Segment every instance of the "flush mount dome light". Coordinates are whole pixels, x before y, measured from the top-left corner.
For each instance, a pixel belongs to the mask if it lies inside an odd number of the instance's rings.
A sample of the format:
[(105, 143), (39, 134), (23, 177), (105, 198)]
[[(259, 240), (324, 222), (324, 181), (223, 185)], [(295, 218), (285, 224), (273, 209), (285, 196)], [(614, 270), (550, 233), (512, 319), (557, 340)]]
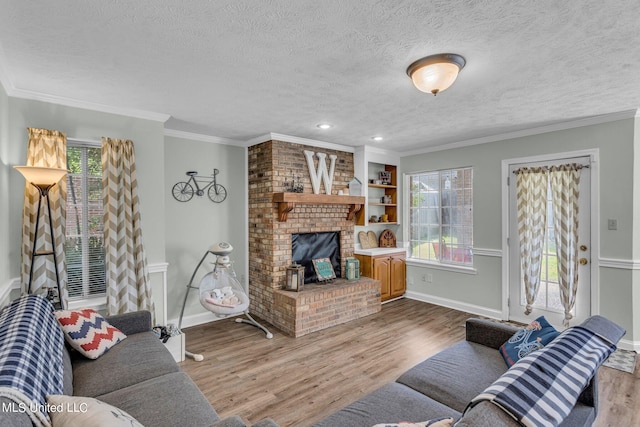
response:
[(327, 123), (320, 123), (315, 126), (319, 128), (324, 130), (329, 129), (333, 127), (331, 124)]
[(407, 74), (412, 80), (417, 89), (423, 92), (436, 94), (449, 88), (455, 81), (460, 70), (465, 66), (466, 62), (464, 58), (457, 54), (446, 53), (428, 56), (420, 59), (412, 63), (407, 69)]

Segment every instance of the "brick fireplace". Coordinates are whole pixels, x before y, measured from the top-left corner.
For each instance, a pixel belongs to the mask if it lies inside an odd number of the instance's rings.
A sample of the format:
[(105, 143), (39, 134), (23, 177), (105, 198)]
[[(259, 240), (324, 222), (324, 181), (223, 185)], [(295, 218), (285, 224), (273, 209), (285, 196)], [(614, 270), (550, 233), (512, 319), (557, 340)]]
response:
[[(297, 337), (332, 326), (372, 314), (380, 310), (380, 283), (366, 277), (356, 281), (337, 280), (330, 284), (308, 284), (302, 292), (292, 292), (283, 290), (286, 278), (286, 267), (291, 264), (291, 234), (325, 232), (339, 232), (341, 269), (344, 274), (346, 258), (354, 255), (354, 224), (353, 215), (354, 206), (347, 203), (315, 202), (304, 150), (326, 153), (327, 157), (333, 154), (337, 156), (332, 190), (332, 194), (348, 189), (348, 183), (354, 176), (353, 154), (345, 152), (280, 141), (271, 140), (248, 148), (249, 198), (249, 290), (251, 302), (250, 311), (290, 335)], [(274, 193), (283, 193), (286, 183), (294, 177), (299, 177), (304, 190), (301, 196), (306, 198), (304, 203), (274, 202)]]

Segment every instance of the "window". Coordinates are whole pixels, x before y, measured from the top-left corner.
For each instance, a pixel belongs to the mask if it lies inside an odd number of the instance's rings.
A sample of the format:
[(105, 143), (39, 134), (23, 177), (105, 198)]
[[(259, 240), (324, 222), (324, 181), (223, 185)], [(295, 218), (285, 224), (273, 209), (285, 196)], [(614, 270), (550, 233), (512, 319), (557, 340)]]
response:
[(454, 169), (420, 173), (409, 175), (409, 227), (411, 258), (449, 264), (466, 265), (473, 265), (473, 259), (472, 249), (473, 243), (472, 181), (473, 173), (472, 168)]
[(68, 144), (67, 151), (67, 166), (70, 172), (67, 176), (66, 233), (65, 248), (67, 267), (69, 298), (79, 299), (105, 295), (105, 255), (103, 243), (102, 165), (101, 160), (101, 147)]

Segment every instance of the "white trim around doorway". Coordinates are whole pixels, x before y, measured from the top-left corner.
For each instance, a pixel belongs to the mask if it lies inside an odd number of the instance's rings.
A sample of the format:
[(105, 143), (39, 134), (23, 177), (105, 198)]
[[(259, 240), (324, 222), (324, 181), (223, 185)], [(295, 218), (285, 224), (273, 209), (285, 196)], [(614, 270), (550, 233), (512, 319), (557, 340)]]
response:
[(591, 191), (591, 245), (592, 249), (591, 264), (591, 315), (599, 314), (600, 300), (599, 271), (600, 263), (600, 252), (599, 201), (600, 192), (599, 185), (599, 149), (588, 149), (569, 152), (553, 153), (519, 158), (505, 159), (501, 162), (502, 224), (502, 320), (508, 320), (509, 314), (508, 300), (509, 294), (509, 220), (509, 188), (508, 183), (510, 166), (516, 164), (561, 160), (565, 158), (590, 157)]

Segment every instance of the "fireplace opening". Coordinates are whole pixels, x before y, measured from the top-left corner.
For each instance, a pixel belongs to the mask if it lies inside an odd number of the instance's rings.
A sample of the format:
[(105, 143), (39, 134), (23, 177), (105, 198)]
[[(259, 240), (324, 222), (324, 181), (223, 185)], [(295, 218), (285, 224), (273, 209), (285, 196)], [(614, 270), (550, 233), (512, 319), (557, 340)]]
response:
[(292, 261), (305, 267), (305, 284), (318, 282), (317, 276), (313, 266), (312, 259), (329, 258), (333, 267), (335, 273), (338, 278), (342, 277), (341, 272), (340, 241), (340, 232), (322, 232), (320, 233), (308, 233), (292, 234)]

